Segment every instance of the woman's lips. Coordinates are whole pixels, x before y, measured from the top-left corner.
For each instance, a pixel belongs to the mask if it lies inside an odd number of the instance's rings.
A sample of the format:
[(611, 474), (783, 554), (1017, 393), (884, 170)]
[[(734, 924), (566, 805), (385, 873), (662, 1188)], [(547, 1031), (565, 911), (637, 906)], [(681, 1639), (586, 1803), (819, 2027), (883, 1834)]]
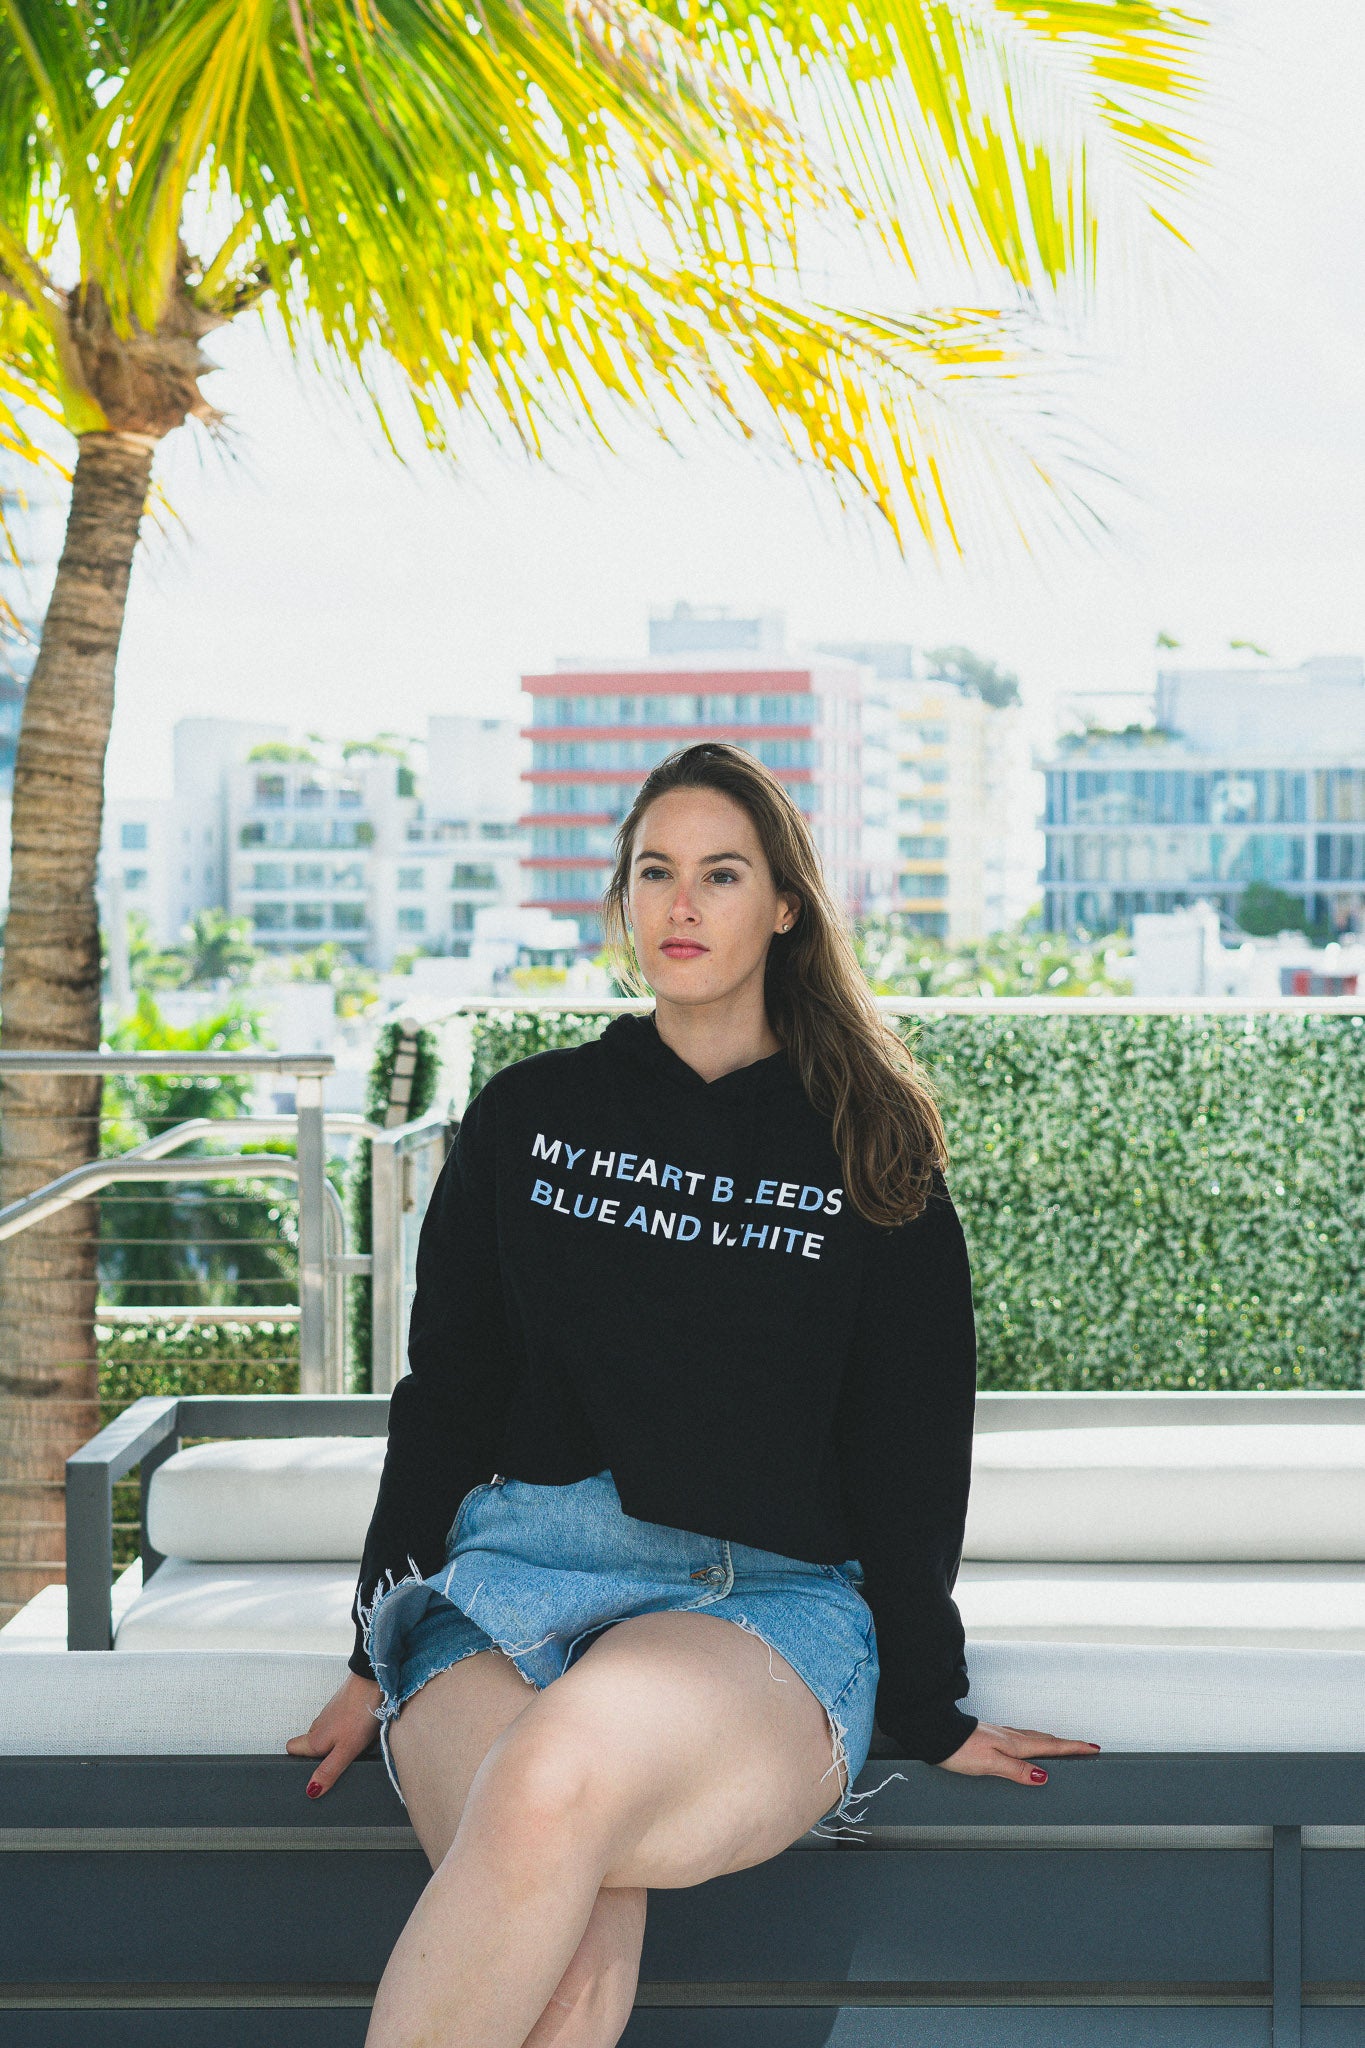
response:
[(661, 947), (662, 951), (670, 957), (685, 958), (697, 957), (706, 951), (706, 948), (692, 942), (665, 942)]

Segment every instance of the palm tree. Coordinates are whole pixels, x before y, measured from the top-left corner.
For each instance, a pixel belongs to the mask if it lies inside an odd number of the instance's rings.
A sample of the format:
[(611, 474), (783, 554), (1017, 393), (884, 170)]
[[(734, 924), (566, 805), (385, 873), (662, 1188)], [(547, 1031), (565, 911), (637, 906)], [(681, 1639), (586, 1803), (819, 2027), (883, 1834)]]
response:
[[(1100, 233), (1161, 243), (1199, 153), (1183, 130), (1204, 24), (1161, 0), (887, 0), (697, 6), (652, 0), (0, 0), (0, 447), (70, 479), (69, 522), (17, 749), (10, 908), (1, 992), (5, 1049), (92, 1048), (99, 1036), (99, 944), (94, 893), (113, 682), (128, 583), (158, 445), (190, 421), (219, 424), (202, 386), (211, 331), (254, 312), (283, 349), (327, 371), (363, 401), (397, 448), (413, 431), (447, 454), (480, 422), (538, 454), (561, 423), (610, 438), (631, 412), (671, 438), (688, 419), (710, 418), (825, 475), (843, 502), (873, 506), (898, 535), (952, 548), (993, 504), (1082, 528), (1089, 514), (1064, 444), (994, 419), (987, 400), (1031, 391), (1033, 328), (1063, 289), (1093, 290)], [(94, 1424), (95, 1218), (76, 1208), (3, 1249), (0, 1610), (59, 1571), (62, 1457)], [(10, 1200), (98, 1150), (99, 1083), (9, 1078), (4, 1087), (0, 1192)], [(996, 305), (934, 305), (926, 281), (945, 252), (989, 281)], [(817, 268), (860, 266), (867, 285), (832, 306), (810, 287)]]

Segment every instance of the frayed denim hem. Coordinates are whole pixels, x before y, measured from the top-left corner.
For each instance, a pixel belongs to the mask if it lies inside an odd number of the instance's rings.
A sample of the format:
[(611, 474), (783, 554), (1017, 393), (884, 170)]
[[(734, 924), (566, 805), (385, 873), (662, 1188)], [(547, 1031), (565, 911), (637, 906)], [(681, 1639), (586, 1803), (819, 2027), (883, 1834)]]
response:
[[(483, 1645), (474, 1645), (451, 1656), (447, 1662), (431, 1670), (400, 1695), (386, 1680), (387, 1659), (376, 1657), (374, 1646), (376, 1624), (380, 1609), (393, 1596), (419, 1584), (431, 1595), (455, 1607), (447, 1591), (432, 1586), (430, 1578), (422, 1576), (409, 1556), (410, 1573), (395, 1581), (389, 1573), (390, 1584), (377, 1591), (368, 1607), (358, 1605), (357, 1612), (362, 1625), (364, 1646), (381, 1688), (381, 1701), (372, 1711), (379, 1724), (380, 1747), (389, 1781), (406, 1811), (406, 1804), (393, 1762), (389, 1739), (390, 1727), (404, 1705), (432, 1679), (482, 1650)], [(516, 1645), (493, 1637), (484, 1629), (490, 1646), (506, 1656), (526, 1684), (538, 1692), (542, 1685), (516, 1662), (552, 1639), (553, 1630), (535, 1642)], [(481, 1629), (471, 1610), (483, 1584), (482, 1579), (458, 1611)]]
[[(864, 1838), (865, 1832), (860, 1825), (864, 1819), (866, 1802), (896, 1778), (905, 1780), (906, 1773), (894, 1772), (880, 1784), (862, 1793), (854, 1794), (846, 1744), (848, 1729), (835, 1710), (857, 1681), (859, 1673), (855, 1673), (832, 1707), (824, 1706), (831, 1737), (832, 1761), (821, 1780), (842, 1770), (845, 1778), (845, 1788), (838, 1801), (816, 1820), (808, 1832), (823, 1838)], [(714, 1610), (718, 1618), (729, 1620), (764, 1643), (769, 1652), (769, 1674), (775, 1682), (786, 1683), (772, 1668), (774, 1646), (748, 1617)], [(814, 1691), (800, 1671), (796, 1674)], [(855, 1803), (861, 1809), (855, 1814), (851, 1809)]]

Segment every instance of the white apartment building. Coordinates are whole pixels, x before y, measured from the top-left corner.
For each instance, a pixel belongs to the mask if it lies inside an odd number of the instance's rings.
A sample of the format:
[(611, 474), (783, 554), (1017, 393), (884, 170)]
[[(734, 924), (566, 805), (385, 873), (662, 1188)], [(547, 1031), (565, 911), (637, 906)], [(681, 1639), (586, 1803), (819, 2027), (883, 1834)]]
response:
[(1018, 921), (1035, 901), (1037, 867), (1033, 824), (1036, 808), (1021, 706), (994, 707), (973, 693), (934, 675), (926, 658), (904, 643), (841, 644), (830, 649), (863, 663), (864, 850), (868, 871), (868, 909), (902, 914), (912, 929), (949, 942), (974, 939)]
[[(529, 851), (528, 835), (517, 821), (524, 800), (519, 768), (526, 753), (514, 719), (432, 717), (425, 746), (414, 746), (411, 760), (358, 743), (292, 744), (286, 728), (226, 720), (183, 720), (175, 730), (175, 790), (169, 799), (107, 805), (101, 867), (105, 911), (143, 908), (157, 944), (172, 945), (196, 911), (219, 907), (248, 922), (254, 943), (264, 951), (298, 952), (332, 940), (369, 966), (386, 969), (405, 951), (468, 957), (479, 909), (515, 910), (522, 896), (521, 863)], [(560, 920), (558, 944), (572, 948), (578, 935)]]

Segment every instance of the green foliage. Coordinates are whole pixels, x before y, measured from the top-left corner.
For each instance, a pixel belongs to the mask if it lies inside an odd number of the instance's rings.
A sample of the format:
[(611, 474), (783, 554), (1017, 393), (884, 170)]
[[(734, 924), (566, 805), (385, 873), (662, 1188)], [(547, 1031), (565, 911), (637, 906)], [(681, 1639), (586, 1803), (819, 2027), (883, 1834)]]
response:
[(1021, 703), (1018, 678), (1014, 673), (1001, 670), (996, 663), (977, 655), (965, 646), (953, 645), (927, 651), (927, 659), (934, 667), (937, 676), (994, 708), (1003, 708)]
[(127, 1328), (100, 1324), (97, 1316), (102, 1427), (134, 1400), (149, 1395), (231, 1394), (254, 1395), (298, 1392), (299, 1334), (296, 1323), (249, 1325), (232, 1321), (228, 1314), (222, 1323), (173, 1325)]
[[(950, 1181), (971, 1243), (983, 1389), (1236, 1389), (1359, 1386), (1365, 1342), (1365, 1019), (1338, 1017), (1027, 1017), (935, 1016), (904, 1026), (941, 1095), (951, 1147)], [(601, 1033), (606, 1017), (503, 1013), (476, 1020), (471, 1090), (503, 1066), (553, 1045), (581, 1044)]]
[[(105, 1302), (134, 1306), (230, 1302), (244, 1287), (251, 1304), (284, 1303), (296, 1297), (296, 1204), (286, 1184), (263, 1178), (259, 1182), (143, 1183), (110, 1189), (100, 1203), (100, 1282)], [(248, 1112), (253, 1084), (248, 1076), (177, 1076), (171, 1066), (175, 1053), (254, 1050), (262, 1044), (257, 1015), (239, 998), (233, 998), (218, 1014), (188, 1027), (169, 1026), (148, 991), (142, 990), (134, 1014), (111, 1033), (111, 1050), (165, 1052), (171, 1072), (110, 1078), (104, 1086), (102, 1149), (106, 1155), (122, 1153), (175, 1125), (199, 1117), (230, 1120)], [(227, 1122), (223, 1135), (228, 1151), (293, 1149), (241, 1142)], [(214, 1148), (200, 1140), (183, 1148), (183, 1156), (202, 1156)]]
[(272, 970), (286, 973), (291, 980), (330, 982), (334, 990), (334, 1008), (338, 1018), (356, 1017), (376, 1002), (378, 997), (378, 978), (352, 952), (334, 940), (326, 940), (313, 948), (297, 954), (278, 956), (271, 962)]
[[(326, 367), (392, 445), (458, 449), (479, 425), (539, 455), (565, 425), (617, 447), (623, 412), (672, 437), (685, 421), (716, 417), (739, 438), (826, 474), (843, 503), (873, 507), (900, 538), (956, 551), (970, 522), (995, 538), (1034, 508), (1050, 527), (1104, 522), (1080, 494), (1093, 469), (1056, 423), (1054, 346), (1098, 287), (1097, 247), (1133, 234), (1171, 250), (1203, 156), (1193, 130), (1206, 32), (1199, 17), (1163, 0), (940, 1), (912, 8), (637, 5), (588, 11), (551, 0), (483, 0), (472, 10), (421, 0), (280, 0), (245, 7), (236, 0), (6, 0), (0, 23), (0, 444), (57, 468), (56, 435), (118, 430), (136, 405), (158, 434), (201, 409), (196, 344), (220, 324), (257, 313), (301, 360)], [(850, 287), (831, 305), (829, 247)], [(924, 280), (948, 279), (937, 304)]]
[(496, 1071), (543, 1050), (580, 1045), (597, 1038), (610, 1020), (609, 1014), (580, 1015), (568, 1012), (542, 1012), (532, 1010), (491, 1012), (476, 1016), (472, 1038), (469, 1094), (471, 1099)]
[(1365, 1325), (1365, 1023), (1355, 1018), (1274, 1015), (1257, 1018), (1175, 1017), (1044, 1018), (932, 1017), (924, 1020), (917, 1046), (941, 1094), (952, 1148), (951, 1182), (972, 1245), (984, 1387), (1348, 1388), (1360, 1384)]
[(410, 749), (418, 743), (410, 737), (386, 731), (367, 739), (343, 741), (340, 752), (346, 762), (359, 757), (375, 757), (390, 756), (406, 766), (409, 759)]
[(219, 909), (200, 911), (182, 930), (182, 943), (164, 950), (156, 946), (146, 914), (136, 910), (128, 912), (127, 925), (130, 977), (135, 989), (202, 987), (224, 981), (244, 983), (259, 957), (250, 937), (250, 925), (246, 919), (232, 919)]
[(245, 756), (248, 762), (259, 763), (298, 764), (315, 765), (320, 757), (312, 748), (280, 741), (267, 741), (252, 747)]
[(1097, 745), (1144, 749), (1150, 747), (1163, 747), (1178, 736), (1174, 729), (1157, 723), (1130, 722), (1121, 728), (1110, 728), (1088, 720), (1082, 730), (1062, 734), (1057, 743), (1062, 750), (1073, 752)]
[(1131, 983), (1126, 977), (1127, 952), (1121, 945), (1122, 934), (1047, 933), (1034, 920), (975, 941), (950, 944), (912, 931), (903, 917), (893, 914), (862, 919), (854, 930), (854, 950), (875, 994), (931, 996), (1071, 996), (1131, 994)]
[[(357, 1278), (349, 1286), (349, 1346), (351, 1390), (359, 1393), (372, 1390), (372, 1291), (369, 1279)], [(372, 1167), (370, 1142), (364, 1141), (357, 1145), (350, 1170), (347, 1196), (351, 1245), (358, 1254), (372, 1251)], [(396, 1057), (403, 1034), (399, 1020), (393, 1020), (380, 1030), (367, 1086), (365, 1114), (370, 1121), (384, 1126), (388, 1112)], [(440, 1072), (436, 1035), (424, 1027), (416, 1032), (416, 1059), (404, 1122), (425, 1115), (433, 1103)]]
[(1310, 924), (1304, 899), (1259, 879), (1249, 883), (1239, 898), (1235, 915), (1239, 928), (1248, 935), (1272, 937), (1283, 931), (1302, 932), (1318, 944), (1324, 944), (1331, 935), (1330, 928), (1321, 923)]

